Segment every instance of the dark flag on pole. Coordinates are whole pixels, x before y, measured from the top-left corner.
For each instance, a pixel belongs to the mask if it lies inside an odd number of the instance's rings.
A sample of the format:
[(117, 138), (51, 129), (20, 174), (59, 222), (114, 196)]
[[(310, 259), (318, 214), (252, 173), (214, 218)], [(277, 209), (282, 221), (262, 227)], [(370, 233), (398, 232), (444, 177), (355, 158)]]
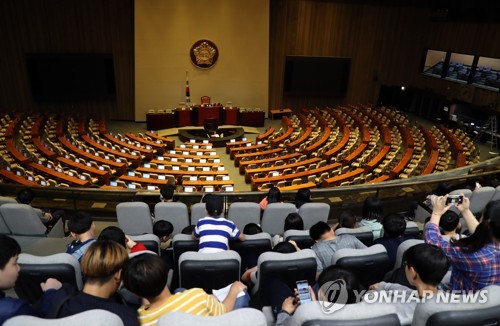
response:
[(190, 108), (190, 93), (189, 84), (188, 75), (188, 71), (186, 71), (186, 102), (185, 100), (186, 104), (186, 107)]

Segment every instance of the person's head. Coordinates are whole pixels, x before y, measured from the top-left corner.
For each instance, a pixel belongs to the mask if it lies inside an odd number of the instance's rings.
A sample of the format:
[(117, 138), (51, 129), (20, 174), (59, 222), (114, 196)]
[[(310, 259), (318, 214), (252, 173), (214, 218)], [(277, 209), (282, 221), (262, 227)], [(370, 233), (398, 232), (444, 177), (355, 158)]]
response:
[(67, 226), (73, 237), (76, 238), (80, 235), (90, 232), (93, 234), (94, 226), (92, 218), (90, 214), (85, 212), (80, 211), (71, 216), (68, 221)]
[(357, 220), (355, 215), (350, 211), (343, 211), (340, 216), (339, 219), (339, 226), (342, 228), (355, 228)]
[(0, 290), (4, 290), (8, 289), (13, 288), (18, 277), (19, 272), (20, 268), (17, 261), (18, 257), (22, 250), (16, 240), (0, 233)]
[(209, 216), (219, 216), (222, 214), (223, 210), (223, 197), (218, 195), (208, 194), (204, 197), (205, 200), (206, 210)]
[(334, 235), (334, 232), (330, 226), (325, 222), (319, 222), (311, 226), (311, 227), (309, 231), (310, 236), (314, 241), (318, 242), (322, 240), (326, 240)]
[(123, 279), (124, 287), (133, 293), (149, 300), (160, 295), (165, 288), (167, 283), (167, 279), (168, 269), (162, 258), (156, 255), (148, 253), (144, 253), (131, 258), (124, 269), (123, 274)]
[[(360, 293), (361, 290), (363, 290), (362, 286), (359, 280), (355, 274), (348, 270), (338, 266), (332, 265), (323, 270), (319, 276), (317, 282), (319, 287), (318, 296), (318, 300), (325, 301), (329, 301), (330, 297), (327, 293), (323, 293), (323, 290), (328, 290), (325, 288), (321, 288), (327, 283), (332, 282), (336, 282), (343, 279), (348, 296), (346, 304), (351, 304), (357, 302), (357, 298), (356, 293)], [(327, 284), (325, 287), (329, 285)]]
[(31, 203), (35, 197), (35, 194), (33, 190), (31, 189), (22, 189), (17, 195), (17, 201), (22, 204), (27, 204), (27, 205), (31, 204)]
[(192, 234), (196, 226), (194, 225), (190, 225), (185, 227), (184, 227), (182, 231), (181, 230), (181, 234), (190, 235)]
[(294, 245), (293, 245), (289, 242), (281, 242), (274, 246), (274, 247), (272, 251), (278, 253), (293, 253), (297, 251)]
[(249, 223), (247, 224), (246, 224), (243, 230), (243, 234), (248, 235), (253, 235), (258, 234), (263, 232), (261, 226), (255, 223)]
[(463, 249), (468, 252), (475, 252), (482, 248), (489, 243), (493, 241), (500, 242), (500, 200), (495, 201), (490, 201), (486, 206), (481, 217), (479, 225), (476, 228), (473, 234), (468, 237), (457, 240), (452, 239), (451, 243)]
[(266, 199), (267, 197), (268, 204), (274, 203), (278, 203), (282, 202), (281, 196), (281, 192), (278, 187), (273, 187), (269, 189)]
[(85, 277), (87, 283), (98, 284), (103, 285), (112, 282), (111, 284), (115, 285), (115, 292), (119, 288), (121, 281), (121, 273), (122, 269), (128, 260), (128, 252), (123, 246), (113, 241), (94, 241), (89, 247), (82, 258), (81, 265), (81, 270)]
[(123, 230), (118, 227), (114, 226), (109, 226), (102, 230), (97, 240), (102, 241), (111, 241), (115, 242), (119, 244), (125, 248), (127, 248), (127, 244), (126, 246), (127, 241), (126, 236)]
[(172, 201), (174, 196), (175, 190), (175, 186), (170, 184), (168, 185), (162, 186), (160, 189), (160, 200), (166, 202)]
[(383, 214), (383, 210), (382, 203), (378, 198), (374, 197), (367, 197), (364, 202), (362, 212), (362, 219), (373, 220), (380, 222), (382, 221)]
[(165, 242), (169, 240), (170, 236), (173, 232), (174, 228), (172, 224), (172, 223), (169, 222), (164, 220), (157, 220), (153, 226), (153, 234), (154, 234), (161, 240), (159, 241)]
[(389, 214), (383, 218), (383, 221), (384, 237), (389, 238), (395, 238), (399, 237), (403, 235), (406, 229), (406, 223), (405, 218), (397, 214)]
[(285, 220), (284, 227), (284, 231), (293, 230), (298, 230), (300, 231), (304, 230), (304, 225), (302, 217), (297, 213), (289, 213)]
[(447, 210), (441, 217), (439, 223), (440, 228), (445, 232), (454, 232), (459, 227), (460, 223), (460, 219), (459, 215), (455, 212), (450, 210)]
[(297, 208), (300, 208), (303, 204), (308, 203), (312, 200), (310, 199), (311, 193), (312, 192), (308, 189), (299, 189), (297, 192), (295, 199), (295, 204)]
[(438, 185), (436, 190), (435, 193), (436, 196), (444, 196), (450, 192), (451, 192), (451, 186), (444, 182), (440, 182)]
[(403, 257), (403, 264), (405, 267), (405, 273), (408, 280), (411, 285), (415, 286), (420, 283), (433, 286), (437, 286), (449, 269), (450, 264), (445, 254), (439, 248), (429, 244), (422, 243), (411, 247), (406, 251)]

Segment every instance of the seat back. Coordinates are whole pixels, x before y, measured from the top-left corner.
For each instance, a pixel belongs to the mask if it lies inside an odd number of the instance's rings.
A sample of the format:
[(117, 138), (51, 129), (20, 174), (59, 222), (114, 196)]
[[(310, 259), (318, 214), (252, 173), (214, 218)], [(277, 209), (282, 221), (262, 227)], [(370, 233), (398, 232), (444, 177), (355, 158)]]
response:
[(174, 312), (163, 315), (158, 321), (157, 325), (160, 326), (183, 325), (187, 326), (192, 325), (217, 326), (232, 326), (236, 325), (241, 326), (249, 326), (266, 325), (266, 319), (263, 313), (257, 309), (247, 308), (242, 308), (234, 310), (222, 315), (216, 316), (201, 316), (180, 312)]
[[(436, 302), (436, 300), (427, 300), (423, 303), (419, 303), (416, 308), (413, 319), (414, 321), (413, 325), (424, 325), (428, 326), (447, 325), (457, 325), (461, 326), (472, 325), (496, 325), (500, 324), (500, 286), (496, 285), (491, 285), (482, 289), (486, 300), (478, 300), (473, 303), (468, 299), (464, 299), (459, 302), (453, 301), (453, 303)], [(480, 298), (484, 295), (480, 293)]]
[(206, 207), (205, 208), (205, 203), (197, 203), (191, 206), (191, 223), (192, 225), (196, 225), (199, 220), (207, 216)]
[(370, 227), (364, 226), (365, 227), (353, 228), (355, 229), (347, 228), (340, 228), (335, 231), (335, 235), (338, 236), (343, 234), (347, 234), (351, 235), (355, 237), (367, 246), (371, 246), (372, 245), (374, 240), (373, 237), (373, 233)]
[(252, 290), (252, 294), (253, 306), (260, 309), (264, 306), (269, 304), (264, 294), (264, 289), (269, 286), (272, 279), (277, 278), (281, 280), (291, 288), (295, 287), (298, 280), (307, 280), (310, 284), (314, 284), (316, 275), (317, 266), (315, 252), (311, 249), (305, 249), (294, 253), (286, 254), (271, 252), (267, 252), (260, 255), (258, 261), (258, 271), (256, 284)]
[(156, 235), (152, 234), (143, 234), (145, 235), (141, 235), (129, 236), (131, 240), (132, 240), (137, 243), (141, 243), (145, 246), (147, 250), (154, 252), (157, 254), (160, 254), (160, 244), (161, 244), (160, 240)]
[(153, 225), (150, 211), (149, 207), (146, 203), (142, 202), (128, 202), (124, 203), (119, 203), (116, 208), (118, 222), (120, 227), (126, 234), (130, 235), (153, 234)]
[(500, 186), (498, 186), (497, 188), (496, 186), (495, 192), (491, 200), (492, 201), (500, 200)]
[(44, 282), (49, 278), (54, 278), (58, 280), (62, 283), (70, 283), (81, 291), (83, 285), (80, 264), (74, 257), (67, 253), (63, 253), (47, 256), (37, 256), (20, 253), (18, 261), (20, 268), (19, 276), (15, 286), (16, 294), (21, 298), (26, 300), (33, 304), (44, 295), (40, 287), (40, 283)]
[(286, 203), (274, 203), (267, 205), (262, 218), (262, 227), (263, 231), (268, 233), (272, 235), (280, 234), (284, 234), (284, 222), (288, 214), (297, 212), (296, 208), (294, 204)]
[(237, 252), (230, 250), (214, 253), (185, 252), (180, 256), (178, 265), (179, 269), (179, 286), (186, 289), (195, 288), (201, 288), (208, 293), (212, 293), (212, 289), (220, 289), (240, 279), (241, 258)]
[(260, 255), (265, 252), (272, 251), (272, 241), (271, 236), (267, 233), (262, 233), (251, 235), (246, 235), (245, 241), (234, 241), (230, 243), (230, 249), (236, 252), (240, 255), (241, 259), (242, 273), (248, 268), (254, 267)]
[(404, 254), (407, 250), (413, 246), (424, 243), (424, 240), (414, 239), (408, 239), (410, 240), (403, 241), (399, 246), (397, 251), (395, 264), (393, 268), (393, 270), (395, 270), (401, 267), (402, 267), (402, 263)]
[(174, 227), (172, 235), (173, 236), (180, 233), (187, 226), (189, 226), (189, 217), (188, 210), (187, 206), (183, 203), (179, 202), (160, 202), (155, 205), (154, 209), (154, 213), (156, 221), (163, 220), (170, 222)]
[(199, 241), (193, 239), (191, 235), (178, 234), (173, 237), (172, 245), (173, 251), (174, 265), (177, 266), (179, 261), (180, 256), (185, 252), (192, 251), (198, 252), (199, 247)]
[(383, 245), (378, 244), (364, 249), (341, 249), (335, 252), (332, 257), (332, 265), (343, 267), (354, 272), (358, 277), (362, 285), (367, 288), (371, 285), (381, 281), (391, 266), (389, 266), (389, 258), (386, 250)]
[(234, 222), (236, 226), (239, 230), (243, 230), (245, 226), (249, 223), (253, 223), (260, 224), (260, 208), (259, 204), (251, 202), (237, 202), (230, 205), (228, 211), (228, 219)]
[[(404, 234), (406, 236), (412, 237), (412, 238), (416, 239), (418, 238), (420, 234), (420, 230), (418, 226), (415, 222), (411, 221), (407, 221), (409, 222), (406, 222), (406, 228)], [(382, 234), (381, 235), (382, 237)]]
[(0, 196), (0, 205), (6, 204), (9, 203), (17, 203), (17, 202), (14, 198), (2, 196)]
[(330, 210), (330, 205), (323, 203), (304, 203), (299, 209), (298, 214), (302, 217), (304, 224), (304, 229), (309, 229), (310, 227), (318, 222), (327, 222)]
[(305, 231), (297, 230), (287, 230), (289, 231), (285, 231), (284, 236), (283, 234), (284, 241), (288, 241), (292, 240), (296, 242), (297, 246), (301, 249), (310, 249), (315, 243), (315, 241), (311, 238), (309, 234), (309, 230), (303, 230)]
[(472, 194), (470, 198), (470, 208), (471, 212), (475, 214), (478, 213), (482, 212), (486, 206), (493, 197), (495, 193), (495, 188), (487, 186), (488, 187), (484, 187), (476, 189), (472, 192)]
[[(399, 326), (400, 324), (395, 306), (382, 303), (370, 303), (362, 302), (355, 304), (346, 305), (341, 309), (332, 313), (325, 313), (322, 308), (323, 305), (320, 301), (318, 304), (314, 303), (309, 303), (298, 307), (293, 316), (291, 325), (304, 325), (311, 326), (315, 325), (322, 326), (332, 325), (353, 326), (363, 326), (367, 325), (380, 326)], [(325, 303), (326, 306), (332, 303)]]
[(2, 215), (6, 225), (13, 235), (35, 236), (45, 236), (47, 229), (41, 221), (40, 218), (32, 207), (25, 204), (9, 203), (0, 206), (0, 214)]
[(76, 314), (67, 317), (54, 319), (46, 319), (33, 316), (23, 315), (17, 316), (9, 319), (2, 325), (7, 326), (29, 325), (32, 326), (65, 326), (69, 325), (76, 326), (101, 325), (114, 326), (124, 326), (122, 319), (117, 315), (109, 311), (100, 309), (92, 309)]

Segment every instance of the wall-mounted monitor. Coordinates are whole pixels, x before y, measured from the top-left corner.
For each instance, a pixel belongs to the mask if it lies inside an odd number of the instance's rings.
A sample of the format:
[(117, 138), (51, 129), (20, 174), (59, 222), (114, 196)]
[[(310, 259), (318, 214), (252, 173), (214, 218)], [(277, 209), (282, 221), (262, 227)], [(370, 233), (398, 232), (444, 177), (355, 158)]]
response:
[(27, 68), (33, 97), (38, 102), (83, 101), (105, 101), (115, 99), (116, 95), (115, 79), (113, 58), (112, 54), (78, 53), (31, 53), (26, 55)]
[(340, 97), (344, 96), (347, 92), (351, 62), (351, 58), (326, 57), (304, 56), (286, 56), (285, 64), (284, 85), (284, 94), (289, 95), (311, 95)]
[(479, 57), (476, 69), (472, 78), (472, 82), (475, 86), (495, 91), (500, 91), (500, 59), (495, 58), (483, 57)]
[(444, 75), (443, 74), (444, 68), (446, 60), (447, 52), (443, 51), (427, 49), (426, 52), (424, 63), (423, 67), (421, 71), (424, 75), (440, 78)]
[(451, 53), (451, 55), (447, 67), (445, 74), (445, 79), (457, 82), (464, 83), (468, 83), (469, 79), (472, 69), (474, 61), (474, 56), (465, 54), (455, 53)]

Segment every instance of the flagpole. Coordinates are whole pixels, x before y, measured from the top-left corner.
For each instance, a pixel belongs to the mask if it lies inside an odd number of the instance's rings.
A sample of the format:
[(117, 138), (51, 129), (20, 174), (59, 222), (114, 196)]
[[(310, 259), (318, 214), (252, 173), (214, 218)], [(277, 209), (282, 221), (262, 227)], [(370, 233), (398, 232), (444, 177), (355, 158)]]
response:
[(190, 100), (190, 93), (189, 84), (188, 75), (188, 71), (186, 71), (186, 101), (186, 107), (189, 108), (190, 108), (191, 105)]

